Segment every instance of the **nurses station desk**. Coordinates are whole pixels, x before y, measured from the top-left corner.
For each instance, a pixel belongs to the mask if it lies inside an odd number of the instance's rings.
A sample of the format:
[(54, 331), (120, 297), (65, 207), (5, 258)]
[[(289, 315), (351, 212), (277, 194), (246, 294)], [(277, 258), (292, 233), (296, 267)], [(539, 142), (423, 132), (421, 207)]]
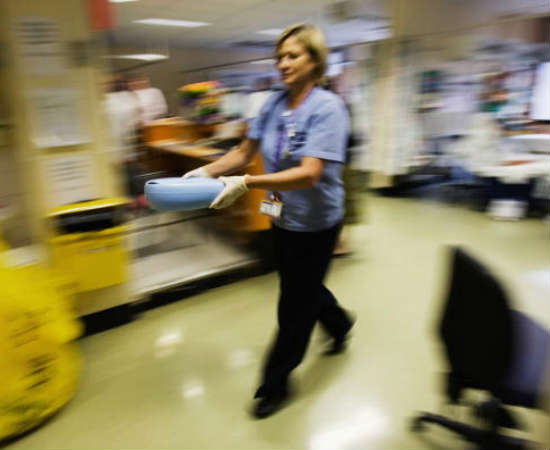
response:
[[(161, 291), (206, 281), (211, 278), (232, 273), (246, 273), (262, 266), (261, 248), (265, 240), (263, 231), (271, 228), (269, 219), (259, 213), (259, 206), (266, 193), (259, 190), (251, 190), (230, 207), (219, 211), (207, 210), (184, 212), (154, 212), (136, 217), (132, 224), (131, 246), (135, 256), (132, 263), (132, 283), (135, 297), (143, 298)], [(237, 123), (238, 136), (231, 136), (224, 128), (223, 138), (212, 138), (220, 135), (218, 125), (197, 124), (177, 118), (157, 120), (146, 127), (143, 134), (144, 150), (140, 161), (148, 174), (147, 178), (178, 177), (188, 171), (216, 160), (240, 142), (239, 136), (244, 135), (243, 127)], [(257, 174), (263, 171), (260, 154), (244, 169), (242, 173)]]

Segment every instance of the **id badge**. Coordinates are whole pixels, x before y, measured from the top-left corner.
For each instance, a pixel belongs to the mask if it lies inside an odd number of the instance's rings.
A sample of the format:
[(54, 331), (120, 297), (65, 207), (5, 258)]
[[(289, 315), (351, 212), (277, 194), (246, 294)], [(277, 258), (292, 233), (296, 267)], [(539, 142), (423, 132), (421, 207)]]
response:
[(273, 200), (262, 200), (260, 207), (260, 213), (276, 219), (281, 217), (282, 210), (283, 204), (279, 201)]

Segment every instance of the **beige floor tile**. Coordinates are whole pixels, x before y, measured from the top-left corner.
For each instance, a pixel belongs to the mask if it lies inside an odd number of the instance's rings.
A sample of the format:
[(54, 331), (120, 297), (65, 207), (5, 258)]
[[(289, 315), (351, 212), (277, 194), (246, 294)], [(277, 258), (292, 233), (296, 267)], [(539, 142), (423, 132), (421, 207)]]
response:
[[(42, 428), (11, 445), (12, 449), (164, 448), (323, 449), (464, 449), (465, 445), (448, 433), (432, 428), (426, 434), (430, 442), (408, 432), (409, 419), (419, 410), (437, 411), (441, 403), (440, 382), (445, 363), (433, 332), (439, 309), (445, 258), (444, 245), (463, 243), (500, 275), (514, 296), (515, 305), (548, 326), (550, 290), (548, 249), (549, 227), (544, 220), (526, 220), (515, 223), (496, 223), (483, 214), (456, 207), (412, 200), (368, 197), (368, 221), (352, 230), (357, 251), (352, 257), (336, 260), (327, 283), (343, 304), (359, 315), (350, 350), (346, 354), (331, 358), (320, 357), (323, 336), (317, 330), (304, 363), (296, 372), (297, 395), (289, 407), (267, 420), (253, 421), (247, 413), (265, 350), (271, 338), (275, 323), (276, 277), (272, 274), (234, 283), (149, 312), (131, 324), (84, 339), (81, 345), (86, 362), (78, 395), (64, 410)], [(527, 413), (534, 435), (539, 436), (550, 426), (547, 414)]]

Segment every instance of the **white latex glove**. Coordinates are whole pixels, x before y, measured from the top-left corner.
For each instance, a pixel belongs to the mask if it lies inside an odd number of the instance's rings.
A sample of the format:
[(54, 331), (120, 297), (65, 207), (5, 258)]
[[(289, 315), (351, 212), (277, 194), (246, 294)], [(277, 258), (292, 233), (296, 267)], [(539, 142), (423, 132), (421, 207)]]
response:
[(181, 177), (185, 179), (190, 178), (195, 178), (199, 177), (206, 178), (212, 178), (212, 177), (203, 166), (198, 168), (190, 171), (186, 173)]
[(209, 207), (215, 209), (220, 209), (228, 207), (232, 204), (242, 195), (248, 191), (248, 188), (246, 184), (246, 179), (247, 175), (241, 176), (219, 177), (218, 179), (224, 183), (225, 187), (221, 193), (216, 197)]

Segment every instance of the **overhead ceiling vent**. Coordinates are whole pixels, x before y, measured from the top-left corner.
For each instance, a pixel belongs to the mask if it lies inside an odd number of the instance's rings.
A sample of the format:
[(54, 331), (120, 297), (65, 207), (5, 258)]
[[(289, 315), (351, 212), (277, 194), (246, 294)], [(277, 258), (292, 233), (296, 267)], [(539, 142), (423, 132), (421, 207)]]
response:
[(510, 43), (503, 41), (487, 41), (489, 42), (482, 43), (482, 45), (478, 47), (478, 51), (487, 53), (498, 54), (502, 54), (510, 52)]
[(242, 40), (244, 41), (238, 41), (228, 44), (232, 47), (234, 47), (245, 48), (243, 47), (262, 49), (272, 49), (274, 45), (275, 41), (246, 40)]
[(366, 12), (360, 3), (354, 0), (344, 0), (327, 5), (325, 12), (325, 17), (332, 23), (344, 23), (352, 21), (362, 21), (367, 22), (372, 26), (375, 22), (380, 22), (381, 25), (389, 22), (389, 18)]
[(326, 8), (326, 16), (330, 21), (334, 23), (345, 22), (354, 18), (356, 18), (359, 13), (359, 9), (357, 4), (351, 0), (344, 0), (329, 4)]

